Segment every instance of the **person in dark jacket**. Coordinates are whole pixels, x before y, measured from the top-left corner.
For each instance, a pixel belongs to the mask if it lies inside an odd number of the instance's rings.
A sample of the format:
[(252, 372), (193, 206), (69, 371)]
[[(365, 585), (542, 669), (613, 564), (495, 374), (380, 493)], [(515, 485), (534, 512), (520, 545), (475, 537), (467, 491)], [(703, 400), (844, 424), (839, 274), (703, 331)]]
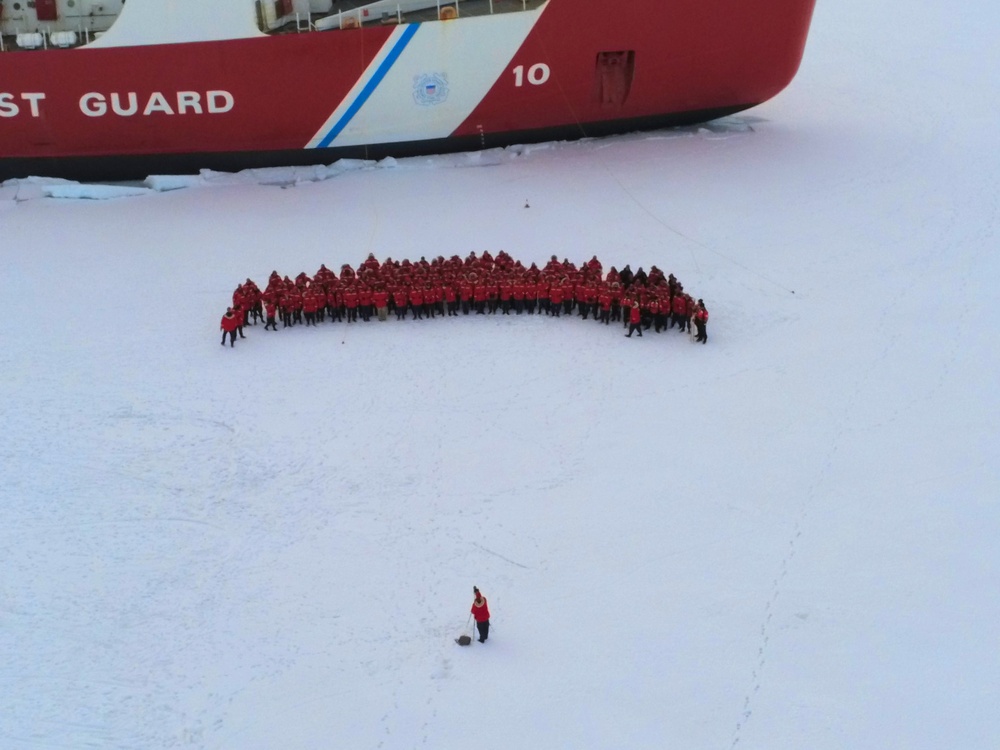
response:
[(627, 288), (633, 283), (634, 275), (628, 263), (620, 273), (619, 276), (620, 281), (623, 287)]
[(487, 601), (478, 588), (474, 586), (474, 590), (475, 598), (471, 608), (471, 612), (475, 620), (479, 635), (479, 642), (483, 643), (487, 640), (490, 626), (490, 614)]

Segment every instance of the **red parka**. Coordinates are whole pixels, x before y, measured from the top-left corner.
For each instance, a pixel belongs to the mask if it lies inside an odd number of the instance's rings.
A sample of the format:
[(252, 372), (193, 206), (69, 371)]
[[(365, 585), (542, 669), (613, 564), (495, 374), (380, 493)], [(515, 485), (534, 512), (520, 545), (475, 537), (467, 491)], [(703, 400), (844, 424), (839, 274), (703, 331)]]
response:
[(486, 597), (480, 593), (479, 597), (474, 601), (470, 611), (472, 613), (476, 622), (483, 622), (490, 619), (490, 614)]

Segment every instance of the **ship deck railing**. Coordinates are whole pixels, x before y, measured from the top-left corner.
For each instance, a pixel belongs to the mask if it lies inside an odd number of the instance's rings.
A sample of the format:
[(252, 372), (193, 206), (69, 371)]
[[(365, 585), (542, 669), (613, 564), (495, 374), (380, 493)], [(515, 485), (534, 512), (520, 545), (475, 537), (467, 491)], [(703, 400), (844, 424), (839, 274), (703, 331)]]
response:
[(300, 33), (307, 31), (347, 30), (368, 26), (454, 20), (464, 18), (533, 10), (544, 4), (545, 0), (378, 0), (374, 2), (358, 2), (354, 0), (347, 0), (337, 4), (337, 11), (314, 14), (307, 18), (297, 14), (268, 31), (273, 34)]
[[(276, 19), (273, 26), (267, 28), (261, 23), (262, 30), (269, 35), (276, 35), (353, 29), (379, 25), (441, 21), (445, 22), (466, 18), (535, 10), (547, 0), (377, 0), (373, 2), (360, 2), (356, 0), (344, 0), (334, 5), (337, 10), (305, 15), (295, 14)], [(41, 29), (35, 31), (0, 34), (0, 51), (28, 50), (69, 49), (87, 45), (102, 33), (83, 27), (77, 30), (54, 31)]]
[(75, 30), (42, 30), (26, 32), (16, 32), (12, 34), (0, 34), (0, 52), (15, 50), (61, 49), (74, 48), (88, 44), (99, 36), (102, 32), (93, 32), (85, 26)]

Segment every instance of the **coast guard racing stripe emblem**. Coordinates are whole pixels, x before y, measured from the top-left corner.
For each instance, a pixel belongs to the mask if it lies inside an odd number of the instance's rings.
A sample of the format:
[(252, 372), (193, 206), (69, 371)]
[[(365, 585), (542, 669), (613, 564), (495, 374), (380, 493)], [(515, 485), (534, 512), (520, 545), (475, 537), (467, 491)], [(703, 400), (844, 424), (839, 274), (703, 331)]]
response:
[[(454, 21), (417, 23), (397, 26), (351, 90), (305, 147), (310, 149), (406, 142), (447, 138), (466, 120), (500, 78), (544, 11), (544, 5), (532, 11), (458, 19)], [(477, 65), (469, 66), (468, 60), (478, 60)]]

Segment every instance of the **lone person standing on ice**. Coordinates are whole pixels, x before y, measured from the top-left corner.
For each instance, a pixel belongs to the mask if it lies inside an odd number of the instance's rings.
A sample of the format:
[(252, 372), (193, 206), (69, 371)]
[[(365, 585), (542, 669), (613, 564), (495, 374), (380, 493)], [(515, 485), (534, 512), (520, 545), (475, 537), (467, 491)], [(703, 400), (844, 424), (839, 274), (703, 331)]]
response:
[(474, 590), (475, 598), (471, 608), (471, 612), (474, 617), (479, 634), (479, 642), (483, 643), (487, 640), (490, 624), (489, 620), (490, 615), (486, 598), (481, 593), (478, 588), (474, 586)]
[(707, 343), (707, 324), (709, 316), (707, 309), (704, 304), (703, 300), (699, 299), (695, 308), (694, 315), (694, 320), (697, 331), (696, 342)]
[(240, 326), (239, 315), (230, 307), (222, 318), (220, 327), (223, 332), (221, 345), (224, 345), (228, 334), (230, 341), (230, 346), (234, 347), (237, 329)]

